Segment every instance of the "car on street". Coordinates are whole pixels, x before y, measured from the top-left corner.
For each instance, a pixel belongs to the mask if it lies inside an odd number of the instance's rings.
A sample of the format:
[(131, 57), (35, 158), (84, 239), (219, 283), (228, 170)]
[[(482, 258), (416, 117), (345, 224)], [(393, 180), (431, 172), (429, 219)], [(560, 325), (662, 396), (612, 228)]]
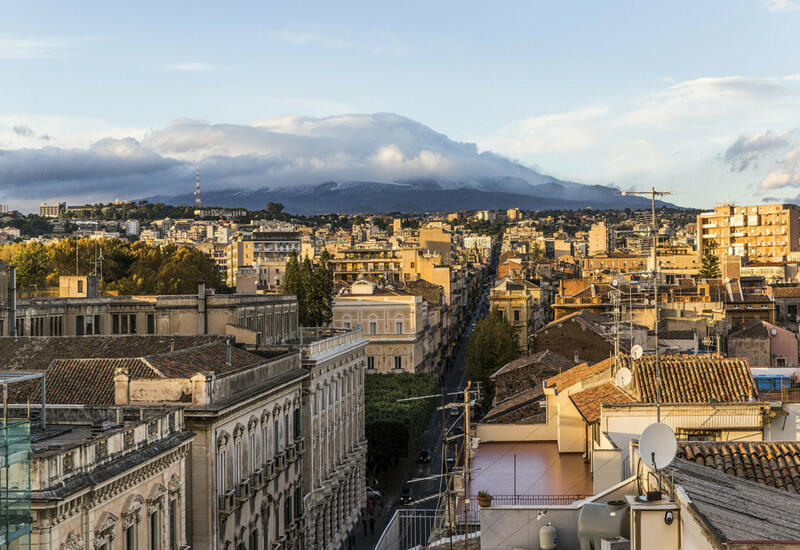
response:
[(432, 454), (429, 448), (423, 448), (420, 452), (418, 458), (418, 462), (421, 463), (431, 463), (432, 459)]
[(455, 461), (454, 457), (447, 457), (445, 461), (445, 466), (446, 464), (447, 471), (449, 471), (453, 469), (455, 465)]
[(413, 499), (413, 492), (410, 486), (406, 485), (402, 490), (400, 497), (401, 503), (406, 504), (410, 504)]
[(454, 406), (450, 408), (450, 414), (451, 418), (459, 417), (460, 413), (460, 407), (456, 406)]

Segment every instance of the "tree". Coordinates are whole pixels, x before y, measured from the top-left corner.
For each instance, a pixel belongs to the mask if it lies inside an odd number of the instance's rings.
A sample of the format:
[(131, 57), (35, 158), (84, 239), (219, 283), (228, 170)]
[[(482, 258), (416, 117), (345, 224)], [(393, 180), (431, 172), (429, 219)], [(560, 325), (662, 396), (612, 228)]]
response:
[(280, 203), (272, 202), (268, 202), (266, 206), (266, 213), (270, 215), (278, 215), (282, 213), (284, 209), (284, 205)]
[(721, 272), (719, 266), (719, 257), (714, 252), (717, 246), (716, 242), (712, 240), (707, 243), (704, 249), (701, 268), (699, 272), (699, 277), (702, 279), (712, 279), (721, 277)]
[(494, 309), (490, 313), (488, 317), (478, 323), (472, 333), (468, 344), (466, 358), (468, 365), (468, 374), (472, 380), (481, 382), (483, 389), (483, 400), (484, 410), (488, 410), (491, 404), (494, 391), (490, 376), (502, 366), (516, 358), (518, 347), (517, 338), (513, 328), (498, 310)]
[(286, 293), (295, 294), (298, 300), (299, 318), (301, 326), (323, 326), (329, 324), (332, 318), (332, 310), (334, 286), (332, 269), (330, 265), (330, 255), (324, 250), (316, 266), (307, 255), (301, 264), (297, 254), (294, 250), (286, 264), (281, 290)]
[(32, 287), (37, 288), (41, 288), (45, 286), (46, 280), (48, 275), (52, 269), (52, 265), (45, 246), (37, 241), (35, 241), (24, 247), (19, 248), (13, 257), (11, 263), (16, 267), (17, 273), (17, 283), (20, 288)]

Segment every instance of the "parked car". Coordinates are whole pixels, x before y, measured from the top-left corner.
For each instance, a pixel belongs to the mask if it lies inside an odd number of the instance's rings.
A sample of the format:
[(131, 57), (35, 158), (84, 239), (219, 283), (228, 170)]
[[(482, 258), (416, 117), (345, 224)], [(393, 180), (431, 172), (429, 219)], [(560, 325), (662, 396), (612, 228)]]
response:
[(431, 463), (432, 459), (432, 454), (429, 448), (423, 448), (420, 452), (418, 458), (418, 462), (421, 463)]
[(378, 499), (383, 497), (382, 493), (379, 489), (375, 489), (368, 486), (367, 488), (366, 486), (366, 494), (368, 499), (373, 500)]
[(448, 471), (452, 470), (453, 469), (455, 465), (455, 461), (454, 457), (447, 457), (445, 460), (446, 467)]
[(402, 490), (400, 497), (401, 503), (406, 504), (410, 504), (413, 499), (413, 492), (410, 486), (406, 485)]
[(461, 413), (460, 407), (451, 407), (450, 410), (450, 414), (451, 418), (453, 418), (458, 417)]

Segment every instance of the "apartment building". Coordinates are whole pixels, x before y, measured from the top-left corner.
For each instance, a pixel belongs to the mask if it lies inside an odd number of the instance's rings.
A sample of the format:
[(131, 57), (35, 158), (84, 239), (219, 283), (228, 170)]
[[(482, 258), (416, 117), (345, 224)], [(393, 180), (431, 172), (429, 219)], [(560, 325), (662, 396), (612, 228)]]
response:
[(441, 317), (429, 315), (429, 306), (422, 296), (413, 295), (401, 290), (381, 286), (366, 280), (360, 280), (353, 284), (348, 291), (335, 297), (333, 309), (333, 326), (337, 328), (349, 328), (362, 327), (368, 343), (366, 347), (366, 372), (411, 372), (432, 371), (438, 368), (441, 349), (431, 347), (431, 334), (441, 330)]
[(337, 329), (315, 328), (301, 330), (301, 343), (302, 366), (309, 374), (303, 384), (302, 421), (307, 443), (303, 465), (304, 523), (306, 548), (338, 549), (357, 523), (362, 508), (365, 504), (367, 446), (365, 437), (364, 402), (364, 378), (366, 341), (361, 329)]
[(511, 324), (517, 336), (519, 352), (526, 355), (529, 351), (529, 337), (532, 332), (544, 324), (545, 314), (542, 305), (542, 296), (541, 289), (533, 283), (524, 279), (513, 279), (508, 277), (498, 281), (489, 293), (489, 299), (490, 309), (500, 311), (505, 319)]
[(754, 206), (740, 206), (726, 205), (715, 208), (713, 212), (704, 212), (697, 216), (697, 241), (698, 253), (701, 257), (709, 247), (712, 240), (716, 245), (711, 251), (721, 258), (730, 255), (746, 257), (751, 261), (761, 262), (787, 260), (791, 253), (800, 250), (800, 227), (798, 217), (798, 206), (793, 204), (769, 204)]
[(65, 202), (49, 204), (43, 201), (40, 205), (40, 216), (50, 218), (57, 218), (66, 211), (67, 207)]
[(245, 235), (241, 235), (229, 245), (229, 258), (227, 282), (231, 286), (236, 286), (239, 268), (248, 268), (255, 269), (259, 288), (266, 290), (275, 291), (279, 290), (283, 279), (286, 263), (293, 252), (299, 256), (301, 252), (301, 238), (299, 233), (291, 231), (254, 231)]
[(588, 248), (589, 254), (608, 253), (613, 251), (616, 246), (614, 229), (608, 226), (603, 220), (592, 225), (589, 231), (588, 238)]

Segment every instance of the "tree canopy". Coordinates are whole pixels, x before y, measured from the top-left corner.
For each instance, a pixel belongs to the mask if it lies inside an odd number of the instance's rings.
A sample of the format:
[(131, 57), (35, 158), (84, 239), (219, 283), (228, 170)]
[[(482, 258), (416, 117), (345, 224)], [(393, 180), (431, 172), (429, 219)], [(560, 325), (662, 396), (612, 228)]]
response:
[(300, 325), (310, 327), (328, 325), (331, 321), (334, 289), (333, 274), (329, 253), (325, 250), (320, 256), (318, 262), (314, 263), (307, 256), (301, 263), (296, 252), (293, 251), (286, 265), (281, 290), (287, 293), (296, 294), (298, 301)]
[(499, 311), (495, 309), (484, 319), (477, 323), (472, 333), (468, 344), (466, 358), (468, 365), (468, 374), (474, 382), (480, 382), (483, 389), (483, 400), (484, 410), (488, 410), (492, 400), (493, 392), (490, 376), (500, 367), (516, 358), (518, 349), (516, 336), (512, 327)]
[(717, 246), (716, 241), (710, 240), (704, 248), (699, 276), (702, 279), (706, 279), (721, 278), (721, 272), (719, 266), (719, 257), (714, 252)]

